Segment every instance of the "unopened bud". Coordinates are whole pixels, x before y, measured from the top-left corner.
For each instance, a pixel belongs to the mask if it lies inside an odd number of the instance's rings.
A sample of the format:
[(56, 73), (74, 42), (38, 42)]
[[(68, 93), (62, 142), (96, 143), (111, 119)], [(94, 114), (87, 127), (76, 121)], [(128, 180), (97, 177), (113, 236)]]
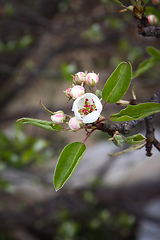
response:
[(83, 122), (81, 120), (77, 120), (76, 117), (72, 117), (69, 121), (68, 126), (69, 124), (69, 128), (73, 131), (76, 131), (82, 127), (83, 126)]
[(155, 4), (160, 4), (160, 0), (152, 0), (152, 3)]
[(63, 111), (60, 110), (60, 111), (55, 112), (54, 115), (51, 116), (51, 120), (56, 124), (60, 124), (64, 122), (62, 121), (64, 121), (66, 117)]
[(80, 84), (85, 81), (85, 73), (83, 72), (79, 72), (76, 74), (75, 75), (73, 80), (75, 82), (73, 83)]
[(78, 99), (77, 98), (82, 96), (85, 92), (85, 91), (84, 87), (83, 87), (79, 85), (75, 85), (71, 90), (70, 92), (70, 96), (74, 99)]
[(98, 82), (99, 80), (99, 76), (95, 73), (91, 72), (93, 73), (88, 73), (86, 76), (86, 81), (85, 81), (87, 85), (91, 86), (95, 86)]
[(158, 23), (158, 19), (155, 15), (151, 14), (152, 15), (148, 15), (148, 17), (147, 17), (150, 24), (151, 25), (156, 25)]
[(72, 88), (68, 88), (64, 91), (63, 92), (65, 93), (66, 97), (70, 98), (71, 97), (70, 94)]

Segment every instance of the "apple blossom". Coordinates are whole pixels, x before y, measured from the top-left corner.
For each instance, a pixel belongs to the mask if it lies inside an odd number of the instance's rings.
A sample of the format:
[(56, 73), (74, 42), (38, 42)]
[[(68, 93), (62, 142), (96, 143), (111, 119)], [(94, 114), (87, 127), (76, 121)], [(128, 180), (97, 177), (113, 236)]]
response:
[(79, 85), (75, 85), (71, 90), (70, 92), (70, 96), (74, 99), (78, 99), (77, 98), (82, 96), (85, 92), (85, 91), (84, 87), (83, 87)]
[(70, 98), (71, 97), (70, 94), (72, 88), (68, 88), (64, 91), (63, 92), (65, 93), (66, 97)]
[(76, 117), (72, 117), (69, 121), (68, 126), (69, 124), (69, 128), (73, 131), (76, 131), (82, 127), (83, 123), (81, 120), (76, 119)]
[(101, 113), (102, 109), (102, 105), (99, 99), (95, 94), (91, 93), (87, 93), (83, 95), (75, 100), (73, 104), (72, 111), (74, 111), (75, 116), (78, 120), (82, 120), (84, 124), (85, 123), (92, 123), (96, 121), (99, 117)]
[(51, 116), (51, 120), (56, 124), (60, 124), (64, 122), (62, 121), (64, 121), (66, 117), (63, 111), (59, 110), (61, 111), (54, 112), (54, 115)]
[(98, 82), (99, 81), (99, 77), (96, 73), (92, 72), (93, 73), (88, 73), (86, 76), (86, 81), (85, 81), (87, 85), (91, 86), (95, 86)]
[(75, 82), (73, 83), (80, 84), (85, 81), (85, 73), (83, 72), (79, 72), (76, 74), (75, 75), (73, 80)]

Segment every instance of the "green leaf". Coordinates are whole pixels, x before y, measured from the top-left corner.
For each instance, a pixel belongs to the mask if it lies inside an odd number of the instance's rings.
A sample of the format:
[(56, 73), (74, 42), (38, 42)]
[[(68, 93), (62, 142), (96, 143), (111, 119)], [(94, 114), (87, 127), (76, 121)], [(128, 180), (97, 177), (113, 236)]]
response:
[(123, 5), (120, 1), (116, 0), (108, 0), (111, 2), (117, 5), (122, 6)]
[(73, 142), (65, 147), (62, 151), (57, 163), (54, 175), (54, 184), (56, 191), (63, 187), (63, 186), (66, 182), (73, 174), (81, 160), (83, 156), (86, 149), (86, 147), (83, 143), (79, 142)]
[(26, 118), (23, 118), (19, 119), (16, 121), (22, 124), (27, 124), (34, 125), (38, 127), (40, 127), (47, 130), (58, 131), (62, 131), (64, 128), (57, 124), (55, 124), (51, 121), (39, 120), (40, 119)]
[(158, 59), (154, 57), (151, 57), (149, 58), (143, 62), (139, 65), (137, 70), (133, 72), (133, 74), (132, 79), (137, 77), (138, 76), (142, 74), (148, 70), (152, 67), (159, 61)]
[(134, 145), (139, 144), (143, 142), (144, 142), (145, 138), (146, 139), (143, 135), (139, 133), (140, 134), (131, 135), (133, 136), (126, 137), (125, 142), (130, 145)]
[(156, 113), (160, 112), (160, 105), (159, 103), (155, 103), (147, 102), (149, 103), (144, 103), (136, 105), (130, 105), (126, 107), (126, 108), (122, 110), (118, 113), (116, 114), (112, 114), (110, 118), (113, 121), (125, 121), (138, 120), (142, 118), (146, 117), (155, 113)]
[(108, 102), (109, 103), (114, 103), (121, 99), (127, 90), (129, 86), (131, 81), (132, 70), (131, 63), (121, 62), (114, 71), (109, 78), (106, 83), (104, 87), (102, 92), (102, 96), (103, 100)]
[(150, 55), (154, 57), (159, 59), (160, 61), (160, 51), (155, 48), (151, 46), (149, 46), (148, 48), (147, 46), (147, 51), (149, 54)]

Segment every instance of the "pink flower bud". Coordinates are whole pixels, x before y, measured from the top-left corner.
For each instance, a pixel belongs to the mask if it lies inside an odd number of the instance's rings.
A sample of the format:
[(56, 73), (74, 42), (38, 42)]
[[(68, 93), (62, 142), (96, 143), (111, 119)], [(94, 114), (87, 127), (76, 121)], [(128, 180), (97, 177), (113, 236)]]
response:
[(152, 0), (152, 3), (155, 4), (159, 4), (160, 2), (160, 0)]
[(75, 75), (73, 80), (75, 82), (73, 83), (80, 84), (85, 81), (85, 73), (83, 72), (79, 72), (76, 74)]
[(72, 117), (69, 121), (68, 126), (69, 124), (69, 128), (73, 131), (76, 131), (82, 127), (83, 123), (81, 120), (77, 120), (76, 117)]
[(71, 97), (70, 94), (72, 88), (68, 88), (64, 91), (63, 92), (65, 93), (66, 97), (70, 98)]
[(62, 121), (64, 121), (66, 117), (63, 111), (60, 110), (60, 111), (55, 112), (54, 115), (51, 116), (51, 120), (56, 124), (60, 124), (64, 122)]
[(82, 96), (85, 92), (85, 91), (84, 87), (83, 87), (79, 85), (75, 85), (71, 90), (70, 92), (70, 96), (74, 99), (78, 99), (77, 98)]
[(98, 82), (99, 80), (99, 76), (95, 73), (91, 72), (93, 73), (88, 73), (86, 76), (86, 81), (85, 81), (87, 85), (91, 86), (95, 86)]
[(152, 15), (148, 15), (148, 17), (147, 17), (150, 24), (151, 25), (156, 25), (158, 23), (158, 19), (155, 15), (151, 14)]

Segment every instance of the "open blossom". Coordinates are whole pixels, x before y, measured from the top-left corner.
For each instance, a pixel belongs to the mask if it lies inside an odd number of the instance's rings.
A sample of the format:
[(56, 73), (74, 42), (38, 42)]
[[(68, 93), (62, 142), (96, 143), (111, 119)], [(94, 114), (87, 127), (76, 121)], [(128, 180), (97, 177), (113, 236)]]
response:
[(70, 92), (70, 96), (74, 99), (78, 99), (77, 98), (82, 96), (85, 92), (85, 91), (84, 87), (83, 87), (79, 85), (75, 85), (71, 90)]
[(102, 111), (102, 105), (99, 99), (95, 94), (91, 93), (87, 93), (83, 95), (75, 100), (73, 104), (72, 111), (74, 111), (75, 116), (78, 120), (82, 120), (84, 124), (85, 123), (92, 123), (96, 121), (99, 117)]
[(99, 79), (98, 75), (96, 73), (92, 72), (93, 73), (88, 73), (86, 76), (86, 84), (90, 86), (94, 86), (98, 83)]
[(76, 117), (72, 117), (69, 121), (68, 126), (69, 124), (69, 128), (73, 131), (76, 131), (82, 127), (83, 126), (83, 122), (80, 120), (76, 119)]
[(73, 80), (75, 82), (73, 83), (80, 84), (85, 81), (85, 73), (83, 72), (79, 72), (76, 74), (75, 75)]
[(51, 116), (51, 120), (56, 124), (60, 124), (64, 122), (62, 121), (64, 121), (66, 117), (63, 111), (60, 110), (60, 111), (55, 112), (54, 115)]

